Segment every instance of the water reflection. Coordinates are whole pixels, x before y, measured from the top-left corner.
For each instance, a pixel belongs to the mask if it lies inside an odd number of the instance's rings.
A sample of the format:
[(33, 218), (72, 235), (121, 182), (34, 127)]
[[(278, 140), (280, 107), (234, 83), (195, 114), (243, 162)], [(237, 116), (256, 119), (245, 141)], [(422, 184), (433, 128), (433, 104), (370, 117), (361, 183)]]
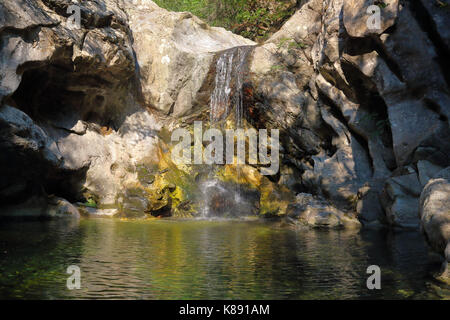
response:
[[(334, 231), (298, 231), (282, 226), (260, 222), (214, 221), (173, 221), (125, 222), (114, 220), (87, 219), (70, 226), (49, 222), (0, 224), (0, 298), (131, 298), (154, 299), (332, 299), (377, 298), (449, 298), (449, 287), (433, 281), (430, 274), (439, 269), (439, 261), (430, 256), (421, 236), (415, 232), (394, 233), (375, 231), (354, 232)], [(382, 272), (382, 291), (369, 291), (366, 287), (366, 268), (372, 264), (380, 265)], [(82, 272), (82, 290), (66, 290), (66, 268), (71, 264), (79, 265)]]

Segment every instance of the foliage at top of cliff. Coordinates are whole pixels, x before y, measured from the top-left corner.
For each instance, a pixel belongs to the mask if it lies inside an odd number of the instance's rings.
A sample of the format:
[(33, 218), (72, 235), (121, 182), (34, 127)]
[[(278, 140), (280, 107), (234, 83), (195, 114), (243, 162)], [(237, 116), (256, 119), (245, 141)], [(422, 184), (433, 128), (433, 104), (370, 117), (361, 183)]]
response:
[(154, 0), (159, 6), (172, 11), (188, 11), (199, 17), (207, 22), (212, 26), (223, 27), (247, 38), (260, 42), (265, 40), (272, 34), (277, 31), (286, 20), (294, 14), (297, 6), (297, 0)]

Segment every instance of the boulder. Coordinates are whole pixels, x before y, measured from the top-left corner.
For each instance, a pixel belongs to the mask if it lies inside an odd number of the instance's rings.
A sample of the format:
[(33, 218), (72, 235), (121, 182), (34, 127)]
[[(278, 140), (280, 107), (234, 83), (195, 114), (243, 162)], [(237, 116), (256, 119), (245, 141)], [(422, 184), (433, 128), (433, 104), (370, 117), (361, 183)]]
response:
[(77, 208), (65, 199), (57, 197), (50, 197), (48, 206), (45, 213), (44, 217), (57, 218), (64, 218), (68, 217), (75, 218), (79, 218), (80, 214)]
[(431, 247), (443, 256), (445, 260), (443, 267), (442, 278), (450, 282), (449, 264), (450, 260), (450, 166), (438, 173), (427, 183), (422, 192), (420, 198), (420, 213), (421, 229)]
[(46, 12), (33, 0), (17, 0), (15, 1), (3, 1), (0, 4), (0, 32), (7, 28), (28, 29), (39, 26), (51, 26), (57, 23), (58, 21), (54, 19)]
[(380, 196), (384, 183), (384, 179), (377, 179), (379, 180), (374, 180), (360, 188), (358, 194), (358, 201), (356, 207), (356, 211), (358, 215), (359, 220), (366, 226), (380, 226), (381, 223), (385, 223), (385, 217), (384, 210), (380, 202)]
[(422, 187), (424, 187), (428, 182), (428, 181), (434, 177), (434, 175), (441, 171), (443, 168), (440, 166), (434, 164), (426, 160), (421, 160), (417, 162), (418, 176)]
[(421, 186), (416, 173), (414, 172), (409, 174), (389, 178), (385, 183), (385, 184), (381, 198), (385, 211), (387, 223), (394, 227), (409, 228), (418, 228), (419, 226), (418, 212), (419, 208), (419, 197), (421, 190)]
[(341, 228), (350, 229), (359, 228), (361, 225), (359, 221), (352, 215), (348, 215), (332, 206), (326, 201), (317, 199), (310, 194), (301, 193), (296, 196), (295, 203), (289, 206), (288, 211), (288, 216), (296, 223), (313, 228), (319, 228), (334, 229)]
[(33, 196), (24, 200), (19, 204), (3, 206), (0, 215), (1, 218), (30, 218), (49, 219), (68, 218), (77, 219), (81, 216), (79, 210), (73, 205), (65, 199), (53, 196)]
[(135, 218), (141, 218), (146, 216), (150, 212), (151, 204), (149, 200), (149, 195), (147, 191), (141, 188), (136, 187), (127, 189), (123, 195), (119, 198), (121, 213), (124, 217)]
[(323, 5), (323, 1), (317, 0), (313, 0), (311, 1), (307, 1), (300, 10), (299, 10), (281, 27), (279, 31), (272, 35), (266, 42), (266, 44), (273, 43), (278, 46), (280, 42), (286, 39), (291, 39), (298, 43), (303, 43), (301, 44), (312, 46), (314, 43), (321, 30), (321, 15), (320, 15)]

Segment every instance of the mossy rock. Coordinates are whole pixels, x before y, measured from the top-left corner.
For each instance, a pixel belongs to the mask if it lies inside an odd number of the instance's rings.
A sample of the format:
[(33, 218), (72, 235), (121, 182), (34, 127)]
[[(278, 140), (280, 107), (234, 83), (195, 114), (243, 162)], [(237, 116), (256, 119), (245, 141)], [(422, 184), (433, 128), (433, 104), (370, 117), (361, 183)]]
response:
[(261, 192), (260, 207), (260, 215), (267, 217), (276, 217), (285, 216), (288, 212), (289, 205), (294, 201), (294, 194), (284, 186), (273, 183), (268, 178), (264, 177), (261, 184), (260, 188)]
[(144, 186), (147, 186), (153, 184), (155, 180), (155, 175), (154, 175), (152, 170), (147, 166), (143, 164), (141, 164), (136, 167), (136, 168), (138, 179), (140, 183)]
[[(206, 165), (197, 166), (193, 165), (175, 164), (172, 160), (171, 155), (172, 145), (161, 141), (158, 156), (159, 160), (155, 169), (153, 183), (147, 187), (152, 196), (150, 200), (152, 204), (171, 199), (171, 208), (173, 217), (190, 217), (199, 214), (201, 203), (205, 201), (198, 185), (206, 179), (217, 179), (225, 183), (230, 189), (240, 187), (243, 198), (257, 198), (256, 205), (252, 206), (248, 213), (250, 215), (259, 213), (264, 216), (282, 216), (286, 214), (289, 203), (293, 201), (294, 195), (285, 187), (277, 185), (261, 174), (258, 168), (250, 165), (227, 165), (211, 167)], [(231, 121), (234, 113), (230, 113), (229, 117), (222, 122), (225, 128), (233, 128), (235, 121)], [(170, 132), (164, 132), (165, 139), (167, 142)], [(211, 170), (216, 170), (215, 174), (211, 175)], [(192, 129), (193, 125), (187, 128)]]
[(135, 187), (126, 190), (122, 196), (121, 195), (122, 200), (120, 204), (120, 215), (129, 218), (140, 218), (145, 217), (150, 210), (151, 206), (150, 207), (149, 195), (147, 191), (142, 188)]

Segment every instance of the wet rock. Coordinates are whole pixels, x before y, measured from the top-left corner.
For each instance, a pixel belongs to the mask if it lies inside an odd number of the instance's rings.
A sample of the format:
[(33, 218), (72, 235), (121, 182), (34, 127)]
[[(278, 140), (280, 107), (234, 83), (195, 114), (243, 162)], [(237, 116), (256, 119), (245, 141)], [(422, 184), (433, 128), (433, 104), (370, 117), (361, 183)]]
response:
[(288, 216), (303, 225), (314, 228), (328, 228), (332, 229), (341, 228), (346, 228), (351, 229), (360, 227), (360, 223), (355, 217), (348, 215), (332, 206), (326, 201), (317, 199), (310, 194), (301, 193), (297, 195), (295, 203), (289, 206), (288, 212)]
[(120, 214), (120, 210), (116, 208), (108, 209), (102, 209), (89, 207), (83, 206), (79, 206), (78, 211), (83, 215), (94, 217), (112, 217)]
[(259, 209), (259, 215), (266, 217), (281, 217), (286, 216), (288, 209), (289, 204), (292, 203), (293, 197), (293, 193), (285, 187), (276, 185), (265, 179), (260, 188), (261, 195)]
[(139, 182), (144, 186), (147, 186), (153, 184), (155, 180), (155, 176), (156, 175), (152, 174), (152, 171), (148, 166), (144, 165), (138, 165), (137, 168), (137, 173)]
[(236, 218), (260, 214), (259, 208), (260, 192), (251, 186), (243, 184), (237, 184), (230, 181), (226, 182), (218, 180), (206, 180), (200, 184), (201, 196), (198, 200), (202, 205), (201, 211), (202, 215), (207, 217)]
[(65, 218), (69, 217), (74, 218), (79, 218), (80, 214), (77, 208), (65, 199), (56, 197), (53, 197), (49, 199), (49, 204), (44, 215), (53, 218)]
[(147, 213), (151, 212), (151, 204), (149, 198), (149, 194), (145, 190), (135, 187), (137, 188), (131, 188), (126, 190), (126, 191), (122, 197), (120, 204), (121, 204), (121, 211), (120, 209), (122, 215), (128, 218), (136, 218), (145, 217)]
[(168, 187), (167, 185), (169, 191), (172, 192), (174, 192), (176, 189), (177, 188), (175, 184), (173, 183), (169, 183)]
[(157, 217), (170, 217), (172, 214), (172, 199), (173, 198), (167, 197), (162, 201), (155, 203), (157, 204), (152, 204), (151, 215)]

